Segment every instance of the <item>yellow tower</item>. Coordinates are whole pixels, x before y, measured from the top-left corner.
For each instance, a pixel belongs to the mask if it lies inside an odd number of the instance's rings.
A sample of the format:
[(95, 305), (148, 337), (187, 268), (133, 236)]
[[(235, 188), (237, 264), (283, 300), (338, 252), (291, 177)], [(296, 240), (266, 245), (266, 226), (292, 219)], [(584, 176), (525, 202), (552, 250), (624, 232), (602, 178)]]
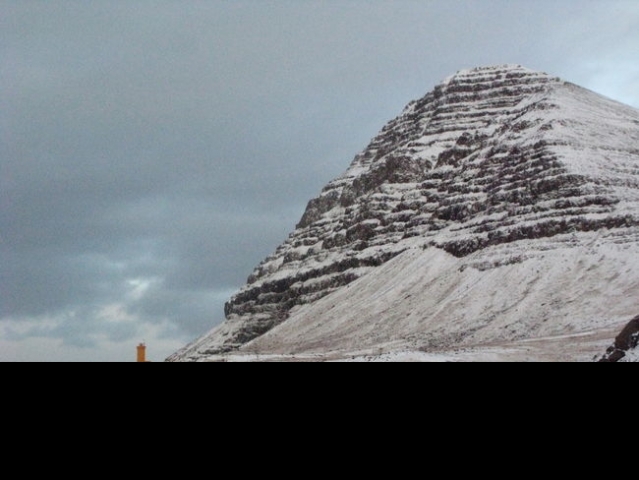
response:
[(137, 363), (146, 363), (146, 345), (142, 343), (137, 347)]

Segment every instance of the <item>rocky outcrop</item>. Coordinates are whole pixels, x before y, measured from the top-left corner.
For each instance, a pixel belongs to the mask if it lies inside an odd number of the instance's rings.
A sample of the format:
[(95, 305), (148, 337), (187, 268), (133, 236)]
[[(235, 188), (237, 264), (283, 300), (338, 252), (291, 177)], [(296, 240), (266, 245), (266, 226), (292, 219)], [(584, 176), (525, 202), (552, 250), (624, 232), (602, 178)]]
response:
[(627, 325), (616, 339), (614, 345), (610, 347), (604, 356), (600, 361), (600, 363), (617, 363), (627, 358), (628, 354), (634, 352), (639, 346), (639, 315)]
[[(345, 175), (330, 183), (317, 198), (311, 201), (295, 232), (275, 253), (259, 265), (244, 288), (228, 302), (225, 313), (230, 323), (208, 336), (208, 341), (186, 349), (173, 359), (186, 359), (234, 349), (286, 321), (294, 308), (313, 303), (360, 278), (412, 247), (416, 240), (461, 258), (492, 247), (572, 233), (578, 244), (581, 233), (607, 230), (614, 241), (636, 241), (639, 228), (639, 112), (559, 79), (517, 66), (503, 66), (462, 71), (442, 83), (422, 99), (411, 103), (400, 116), (389, 124), (354, 161)], [(526, 256), (535, 254), (527, 247)]]

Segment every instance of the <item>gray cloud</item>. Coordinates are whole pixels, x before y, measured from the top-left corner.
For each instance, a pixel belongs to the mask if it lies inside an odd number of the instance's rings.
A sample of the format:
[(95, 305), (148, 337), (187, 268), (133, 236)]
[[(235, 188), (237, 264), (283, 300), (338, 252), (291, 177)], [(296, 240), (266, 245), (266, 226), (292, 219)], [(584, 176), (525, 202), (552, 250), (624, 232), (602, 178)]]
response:
[(3, 350), (0, 359), (78, 359), (82, 347), (91, 348), (99, 359), (119, 359), (125, 346), (142, 338), (163, 348), (162, 355), (223, 319), (223, 302), (242, 284), (255, 265), (281, 243), (300, 217), (308, 199), (347, 167), (352, 158), (407, 102), (428, 92), (440, 79), (461, 68), (494, 63), (518, 63), (557, 74), (638, 107), (636, 53), (639, 49), (639, 8), (636, 1), (423, 0), (271, 1), (72, 1), (0, 0), (0, 189), (0, 341)]

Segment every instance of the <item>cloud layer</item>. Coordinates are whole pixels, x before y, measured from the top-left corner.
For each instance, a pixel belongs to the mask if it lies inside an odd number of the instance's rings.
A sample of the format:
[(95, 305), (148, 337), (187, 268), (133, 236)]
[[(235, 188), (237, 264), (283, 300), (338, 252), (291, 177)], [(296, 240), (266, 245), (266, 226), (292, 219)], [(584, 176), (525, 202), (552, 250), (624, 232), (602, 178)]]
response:
[(160, 358), (223, 320), (223, 303), (245, 280), (254, 266), (277, 246), (294, 227), (308, 201), (330, 180), (341, 173), (372, 136), (410, 101), (428, 92), (439, 80), (460, 69), (484, 64), (519, 63), (564, 77), (638, 107), (639, 6), (636, 1), (423, 0), (273, 1), (72, 1), (0, 0), (0, 141), (0, 360), (75, 360), (87, 357), (117, 360), (136, 342), (146, 339)]

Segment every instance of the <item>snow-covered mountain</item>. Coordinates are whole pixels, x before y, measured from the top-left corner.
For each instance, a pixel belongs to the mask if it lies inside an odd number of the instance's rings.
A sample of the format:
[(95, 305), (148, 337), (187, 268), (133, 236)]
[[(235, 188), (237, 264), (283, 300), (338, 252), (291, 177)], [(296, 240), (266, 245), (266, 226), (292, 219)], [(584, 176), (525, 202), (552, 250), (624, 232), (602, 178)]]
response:
[(482, 359), (487, 348), (496, 359), (589, 359), (602, 352), (639, 309), (639, 111), (549, 75), (510, 65), (461, 71), (443, 82), (421, 100), (413, 102), (374, 139), (343, 176), (330, 183), (318, 198), (311, 201), (294, 234), (255, 270), (245, 287), (226, 305), (227, 322), (168, 359), (173, 361), (214, 359), (219, 355), (295, 355), (307, 358), (381, 357), (402, 352), (416, 356), (463, 351), (463, 359)]

